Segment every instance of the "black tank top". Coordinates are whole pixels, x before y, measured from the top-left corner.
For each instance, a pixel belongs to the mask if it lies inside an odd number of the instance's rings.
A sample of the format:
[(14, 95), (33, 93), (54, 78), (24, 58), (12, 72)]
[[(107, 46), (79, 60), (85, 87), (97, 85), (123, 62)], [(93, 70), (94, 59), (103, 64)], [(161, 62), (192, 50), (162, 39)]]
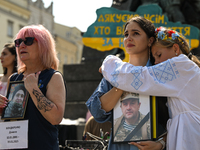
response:
[[(44, 118), (36, 107), (31, 98), (32, 97), (29, 97), (26, 110), (24, 119), (22, 120), (29, 120), (28, 129), (28, 150), (59, 150), (58, 133), (58, 131), (57, 126), (53, 125), (50, 123)], [(52, 69), (46, 69), (40, 73), (38, 81), (38, 85), (45, 97), (46, 95), (46, 87), (50, 80), (52, 76), (56, 71)], [(13, 74), (10, 80), (11, 81), (19, 81), (23, 79), (23, 74), (19, 74), (15, 73), (16, 74)]]

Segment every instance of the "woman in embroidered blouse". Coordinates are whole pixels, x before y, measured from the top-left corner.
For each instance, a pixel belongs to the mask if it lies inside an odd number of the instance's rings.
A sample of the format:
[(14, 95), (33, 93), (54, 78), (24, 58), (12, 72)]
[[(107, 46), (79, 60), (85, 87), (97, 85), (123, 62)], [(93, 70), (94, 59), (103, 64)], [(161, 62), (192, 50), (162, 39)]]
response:
[[(137, 92), (142, 94), (160, 96), (168, 96), (168, 104), (170, 119), (168, 120), (167, 127), (168, 132), (167, 139), (167, 150), (180, 150), (199, 149), (200, 133), (199, 129), (200, 125), (200, 104), (199, 100), (200, 94), (200, 62), (195, 56), (191, 54), (188, 44), (183, 36), (179, 33), (173, 30), (168, 30), (162, 27), (155, 30), (157, 35), (156, 40), (152, 47), (152, 54), (155, 60), (156, 65), (151, 67), (133, 66), (132, 64), (123, 62), (118, 58), (114, 56), (108, 56), (104, 61), (102, 67), (102, 71), (103, 75), (111, 84), (117, 88), (132, 92)], [(138, 143), (131, 143), (137, 146), (141, 149), (143, 144), (143, 142)], [(134, 75), (137, 74), (137, 81), (134, 80)], [(113, 75), (116, 78), (113, 81)], [(140, 83), (139, 87), (138, 85), (139, 81)]]
[[(5, 44), (1, 53), (1, 55), (0, 57), (3, 69), (3, 73), (1, 77), (0, 78), (0, 94), (4, 96), (6, 96), (7, 90), (7, 82), (10, 75), (16, 72), (17, 72), (17, 56), (15, 47), (14, 43), (9, 43)], [(7, 99), (0, 99), (0, 118), (4, 107), (5, 107), (7, 103)], [(1, 122), (1, 118), (0, 120)]]
[[(130, 55), (129, 62), (130, 63), (137, 66), (139, 65), (146, 66), (150, 66), (151, 64), (149, 58), (149, 49), (155, 38), (154, 37), (155, 28), (153, 24), (148, 20), (142, 17), (134, 17), (127, 21), (125, 25), (124, 30), (124, 46), (128, 54)], [(94, 116), (95, 120), (101, 123), (108, 121), (112, 121), (112, 112), (111, 110), (113, 109), (120, 98), (123, 92), (122, 90), (116, 90), (116, 88), (111, 86), (107, 81), (103, 78), (95, 91), (86, 103), (87, 106), (93, 116)], [(124, 149), (129, 150), (137, 150), (139, 149), (135, 146), (125, 143), (120, 143), (112, 144), (112, 135), (111, 133), (108, 149), (111, 150), (120, 150)], [(159, 150), (163, 146), (159, 143), (158, 143), (151, 141), (153, 142), (147, 142), (152, 148), (154, 150)]]

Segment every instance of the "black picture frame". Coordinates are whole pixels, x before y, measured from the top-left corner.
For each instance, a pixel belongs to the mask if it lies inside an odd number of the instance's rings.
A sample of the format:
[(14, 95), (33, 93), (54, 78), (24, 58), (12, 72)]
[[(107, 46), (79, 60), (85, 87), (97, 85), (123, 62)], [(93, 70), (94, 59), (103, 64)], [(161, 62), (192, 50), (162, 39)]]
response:
[[(120, 114), (117, 115), (116, 113), (120, 113), (120, 111), (122, 116), (122, 112), (120, 109), (120, 105), (121, 97), (113, 110), (113, 127), (112, 125), (113, 130), (112, 135), (113, 137), (112, 142), (115, 143), (128, 143), (132, 141), (137, 142), (141, 141), (145, 141), (149, 140), (154, 141), (158, 140), (162, 136), (167, 134), (167, 130), (166, 127), (169, 116), (167, 104), (167, 97), (152, 96), (144, 95), (139, 94), (139, 101), (141, 102), (141, 106), (139, 107), (143, 107), (142, 109), (146, 110), (144, 111), (141, 110), (141, 112), (146, 115), (145, 116), (148, 114), (149, 122), (149, 129), (150, 133), (148, 138), (136, 139), (130, 139), (131, 136), (137, 133), (133, 133), (132, 135), (129, 135), (129, 138), (125, 138), (121, 140), (116, 140), (115, 138), (117, 130), (116, 123), (116, 118), (119, 118)], [(138, 131), (141, 129), (142, 125), (137, 124), (140, 126), (136, 127), (140, 129)], [(142, 106), (142, 103), (147, 103), (146, 105)]]
[(2, 118), (0, 119), (5, 120), (10, 120), (23, 119), (25, 114), (27, 104), (29, 96), (29, 94), (24, 85), (24, 81), (11, 81), (9, 84), (9, 85), (6, 97), (7, 97), (8, 101), (9, 100), (6, 107), (3, 109)]
[[(152, 116), (153, 118), (152, 107), (152, 100), (151, 102), (152, 97), (139, 94), (138, 93), (124, 92), (118, 102), (115, 106), (113, 110), (113, 128), (112, 133), (113, 138), (112, 142), (115, 143), (128, 143), (132, 141), (136, 142), (139, 141), (153, 140), (153, 123)], [(132, 105), (136, 105), (136, 109), (140, 112), (138, 116), (137, 115), (138, 121), (132, 126), (127, 126), (126, 122), (124, 125), (125, 119), (124, 115), (125, 116), (130, 119), (127, 120), (131, 121), (130, 116), (135, 114), (134, 113), (132, 109), (131, 111), (131, 108), (126, 108), (128, 109), (124, 110), (124, 106), (128, 105), (126, 101), (127, 100), (134, 99), (138, 101), (129, 101), (129, 104), (132, 103)], [(127, 128), (126, 130), (123, 126), (124, 126), (128, 127)], [(123, 111), (125, 112), (123, 114), (122, 110)], [(137, 95), (136, 97), (133, 95)], [(124, 101), (123, 103), (121, 102)]]

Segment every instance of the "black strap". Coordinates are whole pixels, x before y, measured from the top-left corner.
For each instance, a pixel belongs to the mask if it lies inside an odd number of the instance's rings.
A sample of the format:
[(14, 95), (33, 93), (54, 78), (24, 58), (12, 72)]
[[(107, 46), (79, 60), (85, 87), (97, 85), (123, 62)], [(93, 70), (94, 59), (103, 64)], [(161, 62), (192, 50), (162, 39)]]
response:
[(138, 131), (138, 130), (142, 129), (141, 128), (145, 123), (145, 121), (146, 123), (149, 118), (149, 112), (140, 122), (133, 131), (132, 130), (130, 134), (129, 132), (129, 135), (123, 140), (126, 141), (130, 141), (130, 140)]

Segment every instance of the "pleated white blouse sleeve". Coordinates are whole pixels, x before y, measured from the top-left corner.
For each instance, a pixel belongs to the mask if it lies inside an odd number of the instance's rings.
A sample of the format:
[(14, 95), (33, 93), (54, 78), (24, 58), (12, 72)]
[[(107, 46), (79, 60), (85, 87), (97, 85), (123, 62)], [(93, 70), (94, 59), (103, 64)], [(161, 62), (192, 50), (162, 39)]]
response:
[(156, 65), (148, 67), (137, 66), (133, 66), (132, 64), (124, 62), (119, 58), (115, 56), (111, 55), (107, 56), (103, 62), (102, 67), (102, 73), (106, 80), (116, 87), (125, 91), (134, 92), (140, 93), (145, 95), (164, 96), (177, 97), (182, 90), (193, 77), (195, 72), (199, 72), (199, 67), (185, 56), (182, 54), (177, 57), (173, 58)]

